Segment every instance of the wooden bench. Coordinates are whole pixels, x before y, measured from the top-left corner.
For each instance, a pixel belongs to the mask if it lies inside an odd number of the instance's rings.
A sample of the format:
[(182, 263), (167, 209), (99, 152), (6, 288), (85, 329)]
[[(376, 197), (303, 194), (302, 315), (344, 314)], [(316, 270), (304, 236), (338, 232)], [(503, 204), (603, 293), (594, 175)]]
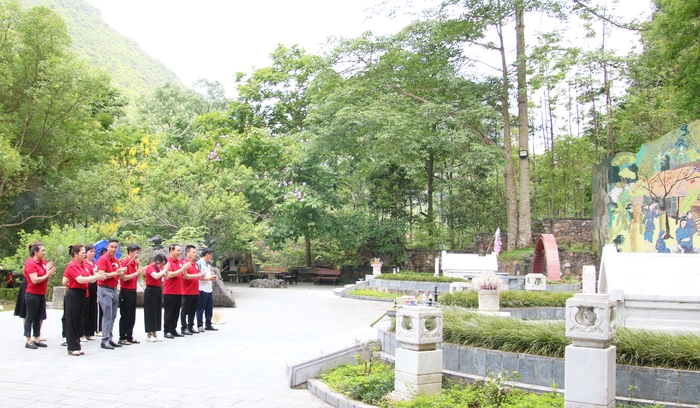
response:
[(262, 271), (262, 275), (271, 280), (279, 278), (277, 277), (286, 273), (286, 268), (280, 267), (263, 267)]
[(335, 286), (337, 283), (340, 278), (341, 272), (340, 270), (322, 269), (317, 269), (316, 281), (319, 285), (325, 280), (332, 280)]

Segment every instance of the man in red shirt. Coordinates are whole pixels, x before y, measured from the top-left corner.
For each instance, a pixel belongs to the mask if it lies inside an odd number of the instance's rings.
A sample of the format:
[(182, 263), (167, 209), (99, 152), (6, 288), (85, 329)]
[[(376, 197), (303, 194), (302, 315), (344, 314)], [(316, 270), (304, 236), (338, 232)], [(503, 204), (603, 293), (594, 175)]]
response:
[(198, 303), (199, 293), (199, 279), (205, 276), (200, 271), (196, 259), (196, 246), (188, 245), (185, 250), (185, 255), (186, 259), (191, 265), (183, 274), (183, 287), (182, 308), (180, 317), (181, 333), (185, 335), (190, 335), (199, 333), (194, 327), (194, 323), (195, 315)]
[(120, 279), (119, 306), (120, 311), (119, 334), (119, 345), (125, 345), (138, 344), (139, 342), (133, 338), (133, 329), (135, 324), (136, 312), (137, 285), (138, 277), (144, 272), (143, 268), (139, 268), (137, 257), (140, 253), (140, 245), (132, 244), (127, 247), (127, 257), (121, 262), (121, 266), (126, 268), (126, 270)]
[(119, 244), (117, 239), (110, 239), (107, 246), (107, 252), (99, 258), (97, 265), (98, 273), (104, 274), (105, 279), (98, 282), (98, 301), (103, 311), (102, 326), (102, 335), (101, 348), (112, 350), (116, 347), (122, 346), (112, 340), (112, 333), (113, 327), (117, 314), (118, 301), (119, 299), (117, 289), (118, 279), (127, 268), (119, 266), (119, 260), (115, 257)]
[(191, 263), (179, 259), (181, 252), (181, 246), (174, 244), (169, 247), (169, 258), (168, 256), (169, 271), (165, 274), (165, 278), (163, 290), (164, 298), (164, 317), (163, 321), (164, 337), (170, 339), (177, 337), (184, 337), (184, 335), (178, 333), (176, 329), (181, 305), (183, 289), (183, 284), (182, 273), (190, 267)]

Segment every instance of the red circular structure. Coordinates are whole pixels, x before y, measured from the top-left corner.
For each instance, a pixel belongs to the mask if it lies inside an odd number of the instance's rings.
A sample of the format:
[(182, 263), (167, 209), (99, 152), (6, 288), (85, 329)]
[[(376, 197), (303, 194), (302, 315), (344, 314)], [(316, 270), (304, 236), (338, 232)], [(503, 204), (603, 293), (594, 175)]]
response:
[(558, 247), (554, 235), (550, 234), (541, 234), (538, 238), (535, 246), (534, 255), (532, 263), (532, 273), (541, 273), (545, 275), (544, 268), (546, 262), (546, 273), (547, 279), (557, 281), (561, 280), (561, 273)]

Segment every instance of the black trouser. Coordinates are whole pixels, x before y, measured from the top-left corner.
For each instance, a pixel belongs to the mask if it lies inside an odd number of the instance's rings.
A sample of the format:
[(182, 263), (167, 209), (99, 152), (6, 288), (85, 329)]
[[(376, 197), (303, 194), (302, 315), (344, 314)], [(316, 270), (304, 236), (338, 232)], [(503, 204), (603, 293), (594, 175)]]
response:
[(133, 329), (135, 324), (136, 310), (136, 299), (137, 295), (135, 289), (121, 289), (119, 295), (120, 320), (119, 323), (119, 340), (125, 340), (129, 341), (133, 340)]
[(180, 318), (181, 329), (184, 330), (186, 328), (193, 332), (195, 320), (195, 314), (197, 309), (199, 294), (195, 295), (182, 295), (182, 309), (181, 313)]
[(144, 293), (144, 313), (145, 331), (148, 333), (161, 331), (162, 322), (162, 288), (159, 286), (146, 286)]
[(33, 331), (34, 337), (39, 338), (40, 334), (41, 324), (46, 315), (46, 304), (45, 295), (40, 295), (29, 293), (25, 293), (26, 313), (26, 318), (24, 324), (24, 337), (30, 337), (30, 331)]
[(97, 330), (97, 282), (93, 283), (90, 283), (88, 287), (88, 292), (87, 305), (85, 309), (84, 318), (83, 331), (83, 335), (88, 336), (93, 336)]
[(181, 304), (182, 300), (182, 295), (172, 295), (166, 294), (164, 297), (164, 316), (163, 327), (164, 333), (175, 333), (177, 328), (177, 323), (180, 311)]
[(82, 334), (81, 317), (86, 307), (86, 294), (85, 289), (68, 289), (64, 301), (64, 314), (65, 318), (64, 329), (67, 346), (68, 351), (74, 351), (81, 350), (80, 339)]

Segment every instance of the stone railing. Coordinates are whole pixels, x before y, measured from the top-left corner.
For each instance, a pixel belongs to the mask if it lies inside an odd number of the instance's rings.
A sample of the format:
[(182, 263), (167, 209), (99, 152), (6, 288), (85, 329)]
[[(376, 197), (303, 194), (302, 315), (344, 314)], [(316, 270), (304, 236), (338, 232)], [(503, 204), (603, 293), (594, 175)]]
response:
[[(443, 369), (445, 374), (470, 377), (485, 377), (492, 373), (496, 374), (504, 370), (512, 372), (517, 371), (520, 375), (515, 384), (518, 388), (531, 389), (541, 391), (546, 390), (562, 392), (565, 382), (565, 370), (564, 359), (498, 351), (480, 348), (463, 346), (443, 342), (439, 347), (443, 350)], [(616, 400), (621, 401), (630, 401), (638, 403), (658, 403), (662, 405), (684, 407), (696, 407), (700, 400), (700, 372), (692, 371), (616, 365)], [(384, 352), (395, 356), (397, 345), (395, 333), (379, 330), (378, 338), (382, 343)]]

